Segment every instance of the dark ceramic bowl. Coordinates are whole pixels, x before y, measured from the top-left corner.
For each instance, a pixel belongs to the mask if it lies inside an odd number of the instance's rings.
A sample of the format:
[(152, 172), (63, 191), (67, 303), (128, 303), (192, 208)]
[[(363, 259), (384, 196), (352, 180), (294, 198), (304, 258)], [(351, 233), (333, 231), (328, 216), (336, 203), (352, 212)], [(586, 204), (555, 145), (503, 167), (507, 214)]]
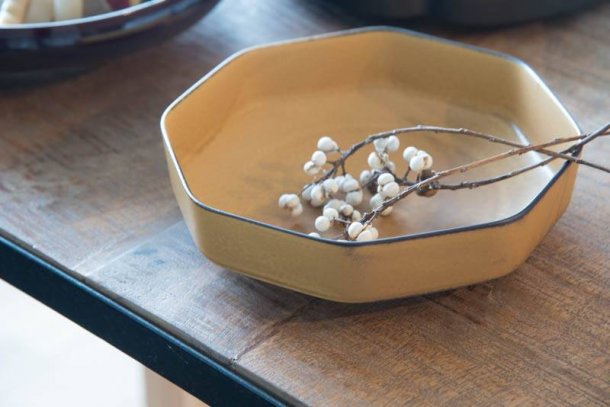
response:
[(438, 20), (460, 25), (477, 26), (499, 26), (518, 23), (570, 13), (600, 2), (599, 0), (458, 0), (329, 0), (342, 6), (359, 15), (375, 18), (396, 20), (427, 16)]
[(132, 52), (171, 36), (189, 27), (208, 12), (219, 0), (153, 0), (139, 5), (112, 12), (80, 19), (45, 23), (23, 24), (0, 28), (0, 78), (4, 83), (26, 79), (52, 76), (75, 72), (92, 67), (107, 59)]

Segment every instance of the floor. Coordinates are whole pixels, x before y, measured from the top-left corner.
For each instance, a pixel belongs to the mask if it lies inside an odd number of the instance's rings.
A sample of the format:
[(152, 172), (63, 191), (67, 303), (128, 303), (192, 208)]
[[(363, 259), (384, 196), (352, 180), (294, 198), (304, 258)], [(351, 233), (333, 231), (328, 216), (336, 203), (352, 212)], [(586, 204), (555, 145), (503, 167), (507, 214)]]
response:
[[(146, 372), (140, 364), (62, 316), (0, 280), (0, 406), (5, 407), (77, 407), (142, 407), (146, 406), (146, 383), (154, 388), (155, 396), (149, 406), (160, 406), (175, 398), (177, 388), (150, 371)], [(202, 405), (183, 394), (182, 406)]]

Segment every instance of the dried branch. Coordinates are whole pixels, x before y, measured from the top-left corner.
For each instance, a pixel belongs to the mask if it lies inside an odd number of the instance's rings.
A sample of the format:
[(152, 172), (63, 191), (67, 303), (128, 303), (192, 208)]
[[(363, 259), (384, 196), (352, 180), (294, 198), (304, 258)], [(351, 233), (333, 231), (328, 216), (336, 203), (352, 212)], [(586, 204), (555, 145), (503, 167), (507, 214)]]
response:
[[(340, 152), (340, 156), (337, 160), (328, 162), (333, 166), (328, 170), (319, 178), (313, 182), (305, 185), (301, 190), (300, 194), (310, 186), (318, 184), (334, 176), (340, 168), (345, 175), (345, 164), (347, 159), (364, 147), (371, 144), (378, 139), (414, 133), (430, 132), (438, 134), (460, 135), (462, 136), (480, 139), (490, 142), (518, 148), (530, 148), (526, 151), (535, 151), (553, 157), (562, 159), (610, 173), (610, 169), (582, 159), (572, 154), (576, 151), (572, 149), (567, 152), (557, 152), (547, 149), (546, 147), (582, 140), (589, 136), (585, 134), (562, 138), (556, 138), (543, 145), (537, 146), (541, 148), (532, 149), (533, 146), (515, 142), (489, 134), (462, 128), (453, 128), (434, 126), (418, 125), (413, 127), (399, 128), (370, 135), (360, 142), (353, 145), (347, 150)], [(605, 136), (610, 134), (610, 124), (607, 124), (598, 131), (593, 133), (597, 135), (582, 145), (586, 144), (599, 136)], [(403, 179), (408, 176), (409, 171), (408, 169)]]
[[(439, 184), (432, 187), (434, 189), (447, 189), (454, 190), (468, 188), (473, 188), (494, 183), (505, 180), (546, 165), (552, 161), (560, 158), (569, 153), (577, 153), (585, 145), (599, 137), (609, 135), (610, 122), (596, 131), (587, 135), (582, 135), (575, 137), (555, 139), (549, 142), (536, 145), (525, 146), (507, 151), (499, 154), (446, 170), (434, 173), (431, 177), (413, 184), (403, 190), (395, 197), (384, 201), (382, 205), (364, 214), (362, 221), (365, 226), (369, 225), (385, 210), (414, 192), (430, 185), (434, 185), (438, 180), (457, 173), (463, 173), (479, 167), (518, 155), (521, 155), (531, 151), (541, 152), (550, 146), (564, 143), (576, 140), (581, 140), (560, 153), (548, 158), (537, 163), (497, 177), (476, 181), (465, 182), (455, 185), (445, 185)], [(593, 168), (597, 168), (610, 173), (610, 169), (600, 166), (596, 164)], [(567, 161), (578, 162), (574, 160)]]
[[(312, 156), (312, 161), (305, 163), (304, 170), (311, 175), (322, 173), (317, 179), (303, 187), (299, 194), (285, 194), (280, 197), (279, 206), (289, 210), (294, 217), (300, 215), (303, 209), (299, 198), (303, 197), (316, 207), (325, 204), (322, 216), (316, 217), (315, 228), (324, 233), (334, 221), (345, 227), (342, 237), (348, 240), (366, 240), (375, 239), (378, 233), (371, 223), (379, 216), (389, 214), (393, 205), (415, 192), (419, 195), (432, 196), (436, 190), (449, 190), (472, 189), (506, 180), (559, 160), (587, 166), (608, 173), (610, 168), (579, 158), (583, 147), (600, 137), (610, 135), (610, 122), (592, 133), (553, 139), (547, 142), (534, 145), (516, 142), (485, 133), (462, 128), (453, 128), (419, 125), (372, 134), (345, 150), (340, 150), (335, 142), (329, 137), (322, 137), (318, 142), (318, 150)], [(400, 144), (396, 136), (427, 132), (473, 138), (511, 147), (512, 149), (481, 159), (438, 172), (432, 170), (433, 160), (426, 152), (409, 147), (402, 153), (408, 164), (406, 172), (401, 177), (394, 172), (395, 167), (388, 154), (398, 150)], [(451, 184), (439, 182), (444, 178), (524, 154), (530, 152), (537, 152), (548, 157), (538, 162), (494, 177)], [(364, 171), (360, 177), (362, 184), (347, 178), (346, 161), (357, 152), (369, 144), (375, 144), (375, 151), (369, 155), (368, 161), (373, 171)], [(362, 189), (367, 189), (375, 195), (370, 199), (373, 209), (362, 215), (349, 204), (359, 205), (362, 201)], [(340, 187), (346, 194), (345, 201), (334, 199), (333, 194), (337, 192)], [(573, 143), (559, 152), (549, 148), (569, 143)], [(327, 153), (339, 157), (329, 161)], [(415, 181), (408, 178), (415, 172)], [(320, 237), (317, 233), (311, 234)]]

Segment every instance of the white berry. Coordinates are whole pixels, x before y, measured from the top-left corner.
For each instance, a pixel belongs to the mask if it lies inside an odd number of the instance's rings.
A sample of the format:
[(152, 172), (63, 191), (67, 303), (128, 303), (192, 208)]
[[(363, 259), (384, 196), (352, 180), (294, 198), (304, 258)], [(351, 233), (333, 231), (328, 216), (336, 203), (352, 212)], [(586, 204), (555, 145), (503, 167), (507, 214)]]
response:
[(348, 232), (348, 236), (352, 239), (354, 239), (360, 234), (364, 227), (362, 223), (358, 222), (352, 222), (349, 226), (347, 232)]
[(357, 180), (350, 178), (350, 179), (343, 180), (345, 181), (341, 184), (342, 191), (348, 193), (354, 191), (360, 190), (360, 186)]
[(340, 208), (344, 203), (344, 201), (337, 199), (331, 199), (325, 204), (324, 209), (328, 208), (332, 208), (336, 210), (339, 210)]
[(370, 202), (369, 202), (372, 209), (375, 209), (379, 207), (383, 204), (384, 199), (383, 198), (380, 194), (375, 194), (372, 198), (371, 196)]
[(327, 136), (324, 136), (319, 139), (317, 143), (317, 148), (324, 152), (330, 152), (338, 150), (338, 147), (335, 141), (331, 138)]
[(409, 165), (410, 169), (418, 173), (425, 169), (425, 160), (426, 160), (425, 156), (421, 155), (416, 155), (410, 160)]
[(327, 217), (323, 216), (320, 216), (315, 219), (315, 228), (320, 232), (324, 232), (328, 230), (330, 228), (331, 222)]
[(379, 237), (379, 233), (377, 229), (378, 228), (372, 227), (374, 226), (371, 226), (367, 227), (367, 230), (370, 231), (371, 235), (372, 235), (372, 239), (377, 239)]
[(375, 149), (379, 152), (384, 152), (388, 143), (388, 140), (385, 138), (381, 138), (374, 140), (373, 144), (374, 144)]
[(367, 183), (368, 183), (371, 178), (372, 175), (370, 171), (368, 170), (363, 170), (360, 175), (359, 179), (361, 184), (363, 185)]
[(399, 194), (400, 188), (398, 184), (393, 181), (383, 186), (382, 192), (385, 197), (391, 198), (395, 197)]
[(368, 230), (364, 230), (366, 231), (362, 231), (357, 237), (356, 240), (359, 241), (368, 241), (373, 240), (373, 236), (371, 232)]
[(322, 186), (318, 185), (316, 185), (312, 188), (311, 192), (311, 196), (312, 200), (321, 201), (323, 201), (324, 197), (324, 192)]
[(432, 167), (433, 161), (432, 157), (425, 151), (421, 150), (419, 150), (416, 156), (418, 156), (422, 157), (423, 161), (423, 165), (424, 165), (423, 169), (429, 169)]
[(303, 207), (301, 203), (298, 203), (296, 206), (291, 209), (291, 216), (296, 217), (300, 216), (303, 212)]
[(363, 198), (363, 194), (362, 190), (356, 190), (350, 192), (346, 194), (345, 201), (349, 204), (353, 206), (356, 206), (362, 203)]
[(327, 218), (332, 221), (338, 218), (339, 216), (339, 214), (337, 210), (333, 208), (325, 208), (323, 211), (323, 216)]
[(311, 176), (313, 176), (319, 173), (321, 169), (313, 162), (309, 161), (305, 163), (303, 168), (305, 173)]
[(325, 202), (325, 200), (323, 197), (321, 198), (312, 197), (310, 204), (314, 207), (318, 207), (322, 206)]
[(333, 194), (337, 192), (339, 188), (337, 183), (336, 180), (331, 178), (332, 179), (327, 179), (323, 181), (322, 185), (325, 191), (330, 194)]
[(386, 149), (391, 152), (394, 152), (398, 150), (400, 146), (400, 142), (397, 136), (390, 136), (387, 140), (387, 144)]
[(409, 163), (412, 158), (417, 154), (418, 150), (416, 147), (410, 146), (406, 148), (405, 148), (403, 152), (403, 159), (407, 162)]
[(322, 151), (317, 150), (319, 151), (315, 151), (312, 155), (311, 160), (315, 165), (319, 167), (323, 166), (326, 162), (327, 158), (326, 154)]
[(356, 210), (355, 209), (352, 213), (351, 217), (352, 221), (360, 221), (362, 219), (362, 215), (360, 211)]
[(289, 194), (283, 194), (279, 197), (278, 202), (278, 204), (280, 208), (286, 208), (288, 199), (289, 199)]
[(284, 194), (282, 195), (281, 195), (278, 201), (278, 205), (282, 208), (286, 208), (290, 209), (295, 208), (298, 204), (299, 206), (300, 202), (299, 197), (295, 194)]
[(396, 166), (394, 162), (392, 161), (387, 161), (385, 165), (390, 171), (394, 172), (396, 170)]
[(385, 210), (381, 212), (381, 216), (387, 216), (391, 214), (393, 210), (393, 206), (389, 206), (389, 207), (385, 209)]
[(380, 175), (377, 180), (378, 185), (383, 186), (389, 183), (394, 181), (395, 179), (393, 175), (389, 173), (384, 173)]
[(350, 204), (342, 204), (339, 209), (339, 212), (345, 216), (347, 217), (351, 216), (354, 210), (353, 206)]
[(314, 186), (313, 185), (309, 185), (303, 190), (302, 195), (303, 199), (307, 201), (309, 201), (313, 198), (311, 196), (311, 192)]
[(383, 168), (383, 165), (377, 153), (373, 152), (371, 152), (368, 157), (367, 161), (369, 166), (373, 169), (375, 169), (379, 170)]
[(295, 194), (289, 194), (287, 198), (286, 205), (289, 208), (295, 208), (298, 204), (299, 206), (300, 202), (299, 197)]
[(319, 234), (315, 232), (312, 232), (308, 234), (309, 236), (319, 238), (321, 237), (320, 234)]

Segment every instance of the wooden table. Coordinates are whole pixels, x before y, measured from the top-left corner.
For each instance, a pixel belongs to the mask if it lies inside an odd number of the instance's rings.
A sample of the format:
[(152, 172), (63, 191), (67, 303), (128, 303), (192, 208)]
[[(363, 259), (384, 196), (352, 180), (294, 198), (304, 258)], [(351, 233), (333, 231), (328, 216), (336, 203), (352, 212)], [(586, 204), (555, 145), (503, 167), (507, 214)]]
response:
[[(250, 45), (370, 24), (320, 2), (261, 0), (255, 2), (226, 0), (194, 28), (166, 43), (67, 80), (38, 87), (3, 90), (0, 97), (0, 225), (1, 231), (0, 276), (72, 319), (203, 400), (215, 404), (393, 405), (397, 404), (446, 405), (541, 404), (609, 405), (610, 393), (610, 177), (582, 167), (570, 208), (524, 265), (506, 278), (441, 294), (366, 305), (347, 305), (318, 300), (241, 277), (211, 263), (197, 251), (187, 232), (169, 186), (159, 131), (159, 114), (177, 95), (228, 55)], [(429, 23), (415, 22), (410, 27), (516, 55), (533, 65), (587, 131), (610, 119), (610, 4), (605, 3), (581, 14), (504, 29), (478, 31), (440, 28)], [(589, 160), (608, 163), (610, 144), (606, 139), (584, 153)]]

